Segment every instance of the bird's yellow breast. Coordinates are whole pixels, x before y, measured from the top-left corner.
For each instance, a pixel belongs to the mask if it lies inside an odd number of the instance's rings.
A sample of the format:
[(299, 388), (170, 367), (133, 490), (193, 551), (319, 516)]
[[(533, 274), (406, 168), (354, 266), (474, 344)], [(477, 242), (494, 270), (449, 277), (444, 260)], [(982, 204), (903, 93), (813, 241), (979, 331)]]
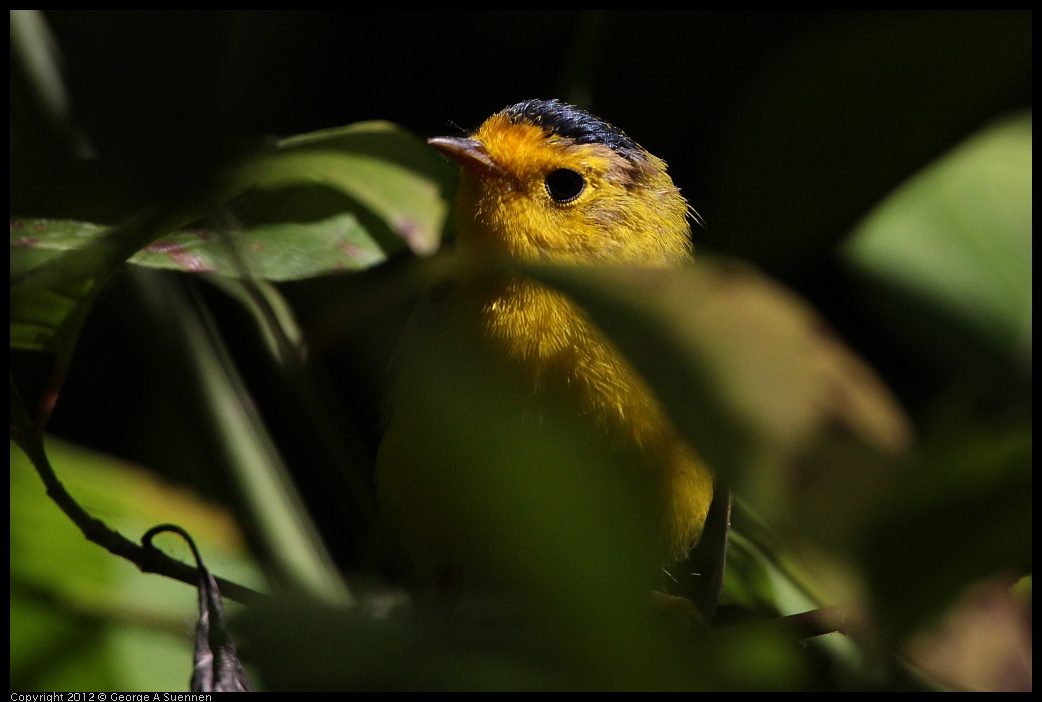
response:
[[(414, 323), (431, 328), (431, 321), (450, 314), (459, 327), (475, 330), (474, 337), (489, 357), (503, 360), (520, 380), (532, 400), (525, 412), (537, 413), (543, 400), (564, 405), (592, 424), (612, 449), (626, 453), (656, 503), (651, 510), (657, 523), (658, 556), (652, 559), (666, 564), (683, 557), (700, 536), (713, 491), (713, 476), (678, 434), (656, 398), (639, 375), (578, 307), (563, 295), (520, 277), (462, 280), (450, 292), (420, 311)], [(377, 476), (383, 517), (393, 529), (395, 541), (408, 553), (423, 582), (444, 584), (446, 577), (464, 579), (486, 566), (472, 561), (471, 544), (480, 538), (456, 521), (450, 496), (458, 493), (448, 482), (460, 476), (426, 457), (413, 443), (413, 433), (419, 426), (410, 387), (399, 387), (394, 403), (408, 406), (408, 412), (393, 411), (381, 446)], [(539, 417), (518, 415), (518, 421), (539, 422)], [(404, 377), (403, 382), (425, 382), (419, 378)], [(493, 464), (482, 469), (496, 470)]]
[(589, 320), (588, 316), (565, 296), (527, 279), (512, 278), (484, 287), (484, 294), (461, 290), (461, 294), (481, 301), (479, 311), (482, 327), (491, 352), (508, 358), (520, 371), (532, 394), (545, 394), (568, 403), (576, 412), (594, 422), (610, 444), (635, 457), (634, 469), (645, 471), (660, 501), (656, 511), (660, 520), (661, 545), (667, 559), (680, 558), (699, 537), (712, 495), (712, 476), (676, 431), (651, 389), (603, 333)]

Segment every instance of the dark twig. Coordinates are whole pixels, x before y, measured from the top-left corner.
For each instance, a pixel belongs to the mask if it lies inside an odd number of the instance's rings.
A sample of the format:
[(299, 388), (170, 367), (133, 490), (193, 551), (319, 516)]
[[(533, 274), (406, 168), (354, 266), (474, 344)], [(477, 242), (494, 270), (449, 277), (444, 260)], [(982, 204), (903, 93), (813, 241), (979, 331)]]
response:
[(832, 633), (839, 633), (848, 635), (858, 626), (854, 616), (845, 607), (825, 607), (805, 612), (782, 617), (774, 622), (786, 630), (792, 632), (795, 638), (805, 639)]
[[(31, 420), (12, 379), (10, 392), (12, 425), (10, 430), (11, 438), (27, 456), (45, 485), (47, 494), (81, 531), (88, 540), (133, 563), (144, 573), (156, 573), (196, 587), (198, 580), (196, 568), (171, 558), (155, 548), (147, 548), (128, 539), (88, 513), (68, 492), (55, 473), (44, 448), (43, 435)], [(266, 596), (249, 588), (220, 578), (216, 578), (222, 593), (228, 598), (244, 604), (255, 604), (265, 600)]]

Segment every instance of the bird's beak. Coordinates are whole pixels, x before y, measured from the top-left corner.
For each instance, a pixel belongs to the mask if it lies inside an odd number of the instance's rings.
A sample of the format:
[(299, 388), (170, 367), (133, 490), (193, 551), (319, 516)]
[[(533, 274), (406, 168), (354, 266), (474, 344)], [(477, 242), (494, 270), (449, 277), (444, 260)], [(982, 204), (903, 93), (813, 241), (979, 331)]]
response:
[(505, 174), (505, 170), (491, 158), (483, 144), (476, 140), (458, 137), (432, 137), (428, 142), (446, 156), (460, 164), (465, 168), (480, 175), (493, 176), (500, 176)]

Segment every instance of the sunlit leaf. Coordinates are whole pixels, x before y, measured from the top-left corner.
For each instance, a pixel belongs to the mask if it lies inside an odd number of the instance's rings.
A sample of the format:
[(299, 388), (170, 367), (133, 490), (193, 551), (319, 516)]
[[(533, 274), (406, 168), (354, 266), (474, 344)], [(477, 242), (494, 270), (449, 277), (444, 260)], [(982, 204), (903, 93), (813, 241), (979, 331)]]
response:
[(437, 249), (449, 205), (444, 193), (451, 179), (451, 170), (418, 138), (387, 122), (366, 122), (289, 138), (248, 160), (229, 175), (234, 191), (249, 187), (272, 189), (319, 185), (335, 189), (349, 196), (373, 213), (416, 254), (429, 255)]

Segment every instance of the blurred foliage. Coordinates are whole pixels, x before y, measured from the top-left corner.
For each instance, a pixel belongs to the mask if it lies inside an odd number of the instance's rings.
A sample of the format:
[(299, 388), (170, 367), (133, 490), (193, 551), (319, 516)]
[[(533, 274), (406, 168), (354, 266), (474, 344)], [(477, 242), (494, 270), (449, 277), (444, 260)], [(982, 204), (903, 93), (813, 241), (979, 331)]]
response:
[[(137, 568), (85, 541), (69, 520), (46, 501), (40, 483), (24, 455), (11, 445), (11, 677), (13, 689), (126, 690), (184, 689), (191, 671), (192, 631), (197, 610), (196, 600), (180, 582), (143, 576)], [(219, 506), (199, 500), (190, 490), (172, 485), (137, 466), (57, 440), (48, 441), (48, 453), (65, 483), (95, 514), (125, 533), (140, 534), (155, 523), (158, 514), (176, 515), (181, 524), (192, 532), (206, 553), (211, 565), (227, 578), (256, 587), (262, 582), (232, 515)], [(186, 546), (175, 537), (163, 537), (156, 543), (184, 560), (191, 557)]]
[[(31, 409), (63, 380), (45, 444), (61, 480), (92, 514), (133, 537), (158, 522), (178, 522), (193, 534), (214, 574), (280, 594), (271, 605), (241, 613), (244, 653), (268, 689), (781, 689), (1030, 689), (1031, 597), (1031, 14), (1024, 12), (896, 13), (441, 13), (11, 11), (11, 377)], [(660, 393), (676, 423), (709, 453), (737, 493), (723, 599), (713, 627), (690, 630), (650, 614), (643, 593), (641, 502), (597, 442), (561, 413), (545, 432), (516, 427), (517, 391), (460, 339), (435, 335), (422, 345), (430, 413), (416, 439), (459, 469), (446, 499), (482, 534), (484, 550), (529, 605), (504, 592), (473, 598), (454, 617), (418, 600), (387, 615), (401, 571), (377, 544), (371, 474), (385, 370), (416, 292), (453, 271), (439, 253), (454, 173), (419, 138), (460, 131), (521, 98), (570, 99), (616, 124), (661, 158), (709, 226), (694, 232), (700, 268), (652, 280), (638, 271), (527, 270), (579, 299)], [(25, 457), (11, 444), (12, 690), (163, 690), (188, 685), (193, 591), (145, 574), (84, 541), (43, 493)], [(835, 604), (869, 626), (808, 641), (780, 618)], [(894, 399), (908, 411), (918, 440), (910, 453)], [(714, 254), (740, 257), (772, 275), (772, 280)]]

